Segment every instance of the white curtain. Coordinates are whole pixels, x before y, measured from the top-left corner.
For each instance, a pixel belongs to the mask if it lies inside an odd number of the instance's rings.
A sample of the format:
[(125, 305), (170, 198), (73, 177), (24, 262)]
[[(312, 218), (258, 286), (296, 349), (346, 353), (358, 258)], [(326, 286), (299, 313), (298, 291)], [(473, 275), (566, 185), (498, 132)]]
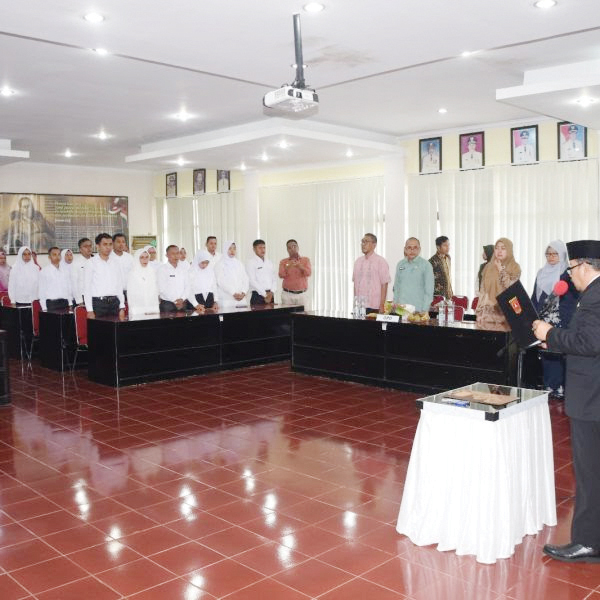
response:
[(385, 246), (385, 200), (383, 176), (353, 180), (284, 186), (264, 187), (259, 190), (259, 211), (260, 235), (267, 243), (267, 252), (274, 264), (287, 256), (285, 243), (290, 238), (298, 240), (301, 255), (310, 257), (313, 273), (309, 281), (312, 309), (341, 311), (346, 314), (351, 310), (353, 291), (351, 279), (354, 261), (360, 254), (360, 240), (365, 233), (370, 232), (377, 236), (379, 250)]
[(408, 219), (411, 235), (421, 236), (422, 254), (427, 258), (436, 251), (434, 240), (438, 231), (450, 238), (453, 263), (453, 285), (455, 293), (474, 297), (476, 285), (476, 277), (484, 244), (492, 244), (500, 237), (507, 237), (513, 241), (515, 256), (522, 269), (522, 281), (527, 290), (532, 291), (536, 273), (545, 261), (544, 252), (549, 242), (559, 238), (566, 242), (576, 239), (598, 239), (600, 208), (598, 181), (598, 160), (591, 159), (583, 161), (542, 163), (535, 165), (489, 167), (481, 170), (452, 172), (424, 176), (412, 175), (407, 177)]
[(218, 238), (219, 246), (218, 250), (221, 251), (221, 244), (228, 240), (239, 240), (242, 232), (242, 211), (243, 193), (238, 191), (234, 191), (226, 193), (218, 193), (189, 197), (165, 198), (158, 198), (156, 202), (159, 237), (159, 253), (163, 261), (166, 247), (171, 244), (186, 247), (190, 261), (197, 250), (204, 247), (207, 237), (213, 235)]

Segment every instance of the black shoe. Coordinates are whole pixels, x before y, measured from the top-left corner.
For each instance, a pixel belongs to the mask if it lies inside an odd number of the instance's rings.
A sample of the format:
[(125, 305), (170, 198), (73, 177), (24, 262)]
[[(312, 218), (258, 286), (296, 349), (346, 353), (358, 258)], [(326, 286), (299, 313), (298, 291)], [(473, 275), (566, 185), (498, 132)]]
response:
[(546, 544), (543, 549), (544, 553), (554, 559), (566, 562), (584, 562), (595, 563), (600, 562), (600, 549), (586, 546), (576, 543), (572, 543), (560, 546)]

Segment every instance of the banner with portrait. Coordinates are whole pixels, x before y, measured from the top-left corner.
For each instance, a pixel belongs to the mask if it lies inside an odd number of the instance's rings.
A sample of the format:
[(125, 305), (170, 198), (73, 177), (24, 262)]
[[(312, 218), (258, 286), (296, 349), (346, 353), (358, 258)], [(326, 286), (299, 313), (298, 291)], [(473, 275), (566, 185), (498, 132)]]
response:
[(16, 193), (0, 193), (0, 244), (7, 254), (16, 254), (21, 246), (27, 246), (37, 253), (46, 253), (49, 247), (69, 248), (75, 251), (78, 247), (77, 243), (80, 238), (87, 237), (93, 240), (98, 233), (105, 232), (110, 234), (123, 233), (128, 240), (128, 196), (90, 196)]

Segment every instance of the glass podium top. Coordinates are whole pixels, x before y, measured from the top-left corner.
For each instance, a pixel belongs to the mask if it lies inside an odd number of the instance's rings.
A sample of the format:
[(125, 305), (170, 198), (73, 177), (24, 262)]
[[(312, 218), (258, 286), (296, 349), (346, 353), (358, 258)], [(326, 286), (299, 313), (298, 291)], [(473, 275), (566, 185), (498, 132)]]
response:
[(468, 412), (470, 416), (492, 421), (497, 421), (500, 417), (543, 401), (547, 401), (547, 391), (478, 382), (470, 385), (431, 395), (417, 400), (417, 408), (426, 409), (436, 407), (446, 407), (452, 410), (456, 409)]

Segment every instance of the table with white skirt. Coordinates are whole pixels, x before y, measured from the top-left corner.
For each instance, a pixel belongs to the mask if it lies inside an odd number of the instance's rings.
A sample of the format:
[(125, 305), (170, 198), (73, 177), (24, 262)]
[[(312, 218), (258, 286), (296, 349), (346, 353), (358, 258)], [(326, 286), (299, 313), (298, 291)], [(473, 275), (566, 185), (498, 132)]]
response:
[[(541, 391), (476, 383), (466, 387), (421, 399), (418, 404), (421, 408), (421, 414), (413, 444), (396, 530), (420, 546), (436, 544), (439, 551), (455, 550), (458, 555), (475, 555), (477, 562), (492, 564), (498, 559), (510, 557), (525, 535), (534, 535), (546, 525), (556, 526), (556, 512), (552, 436), (547, 394)], [(453, 391), (474, 390), (507, 394), (518, 399), (501, 408), (472, 402), (454, 401), (448, 397)]]

